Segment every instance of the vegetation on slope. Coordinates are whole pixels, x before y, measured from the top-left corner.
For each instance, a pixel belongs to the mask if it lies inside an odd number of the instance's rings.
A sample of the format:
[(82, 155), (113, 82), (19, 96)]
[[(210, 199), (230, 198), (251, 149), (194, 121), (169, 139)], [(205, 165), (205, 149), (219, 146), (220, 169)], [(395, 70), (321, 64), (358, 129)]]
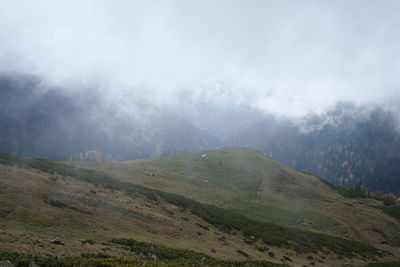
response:
[(296, 252), (303, 253), (322, 251), (326, 253), (332, 252), (345, 257), (365, 257), (378, 254), (376, 249), (355, 241), (328, 235), (287, 228), (271, 223), (265, 223), (253, 220), (233, 212), (210, 205), (206, 205), (184, 197), (151, 189), (130, 183), (122, 182), (107, 175), (97, 173), (91, 170), (74, 168), (63, 164), (41, 159), (31, 159), (12, 156), (4, 154), (0, 154), (0, 163), (5, 164), (38, 169), (42, 171), (67, 176), (113, 190), (120, 190), (135, 194), (141, 194), (154, 201), (162, 200), (188, 210), (210, 224), (225, 232), (230, 233), (242, 232), (246, 238), (254, 241), (260, 240), (267, 244), (295, 250)]
[[(155, 257), (147, 259), (132, 258), (112, 257), (105, 254), (82, 254), (81, 256), (69, 257), (63, 257), (38, 255), (34, 255), (23, 253), (0, 251), (0, 260), (9, 261), (18, 267), (29, 267), (32, 261), (42, 267), (56, 267), (60, 266), (67, 267), (84, 266), (103, 267), (122, 266), (120, 267), (137, 266), (144, 266), (153, 267), (162, 265), (168, 267), (189, 267), (193, 266), (214, 267), (273, 267), (286, 266), (288, 265), (274, 263), (266, 261), (222, 261), (211, 258), (206, 255), (191, 251), (171, 249), (161, 247), (132, 240), (119, 241), (133, 252), (152, 253), (147, 255)], [(158, 257), (160, 255), (169, 255), (168, 258)]]
[[(268, 201), (276, 197), (295, 199), (310, 202), (326, 202), (338, 196), (336, 192), (312, 176), (296, 172), (252, 149), (240, 148), (226, 148), (222, 149), (146, 160), (136, 160), (107, 166), (93, 165), (94, 168), (107, 172), (125, 181), (139, 183), (152, 186), (150, 181), (154, 181), (154, 188), (168, 191), (189, 197), (205, 203), (218, 205), (222, 203), (224, 207), (230, 207), (229, 202), (238, 199), (242, 201)], [(157, 186), (163, 182), (159, 180), (168, 180), (167, 187)], [(155, 177), (144, 176), (140, 174), (152, 173)]]
[[(381, 216), (381, 210), (374, 207), (382, 206), (381, 199), (369, 199), (359, 190), (333, 185), (315, 176), (293, 171), (289, 168), (254, 150), (246, 148), (223, 148), (223, 149), (152, 159), (130, 161), (119, 164), (103, 164), (82, 165), (99, 171), (108, 173), (121, 180), (144, 185), (156, 189), (180, 195), (204, 203), (228, 209), (252, 219), (259, 221), (304, 229), (312, 229), (320, 232), (354, 238), (369, 244), (378, 244), (384, 241), (380, 238), (375, 238), (377, 232), (388, 244), (398, 246), (397, 237), (393, 237), (393, 231), (398, 232), (400, 225), (391, 223), (391, 219), (387, 216)], [(359, 221), (366, 222), (360, 226)], [(155, 176), (145, 175), (151, 173)]]
[(328, 182), (320, 178), (320, 180), (335, 190), (344, 197), (349, 198), (370, 198), (378, 200), (383, 201), (384, 206), (376, 206), (374, 207), (381, 210), (388, 215), (400, 221), (400, 206), (396, 202), (389, 198), (384, 195), (379, 195), (375, 193), (361, 190), (359, 187), (351, 188), (331, 184)]
[(141, 242), (131, 239), (114, 239), (110, 242), (117, 244), (123, 245), (132, 252), (139, 253), (153, 257), (155, 259), (159, 259), (168, 262), (194, 263), (197, 264), (201, 263), (204, 266), (270, 266), (285, 266), (285, 265), (273, 263), (265, 261), (220, 261), (201, 253), (194, 252), (190, 250), (174, 249), (169, 248), (152, 244)]
[(394, 205), (390, 206), (378, 207), (379, 208), (384, 212), (389, 215), (397, 219), (398, 220), (400, 220), (400, 206), (398, 205)]

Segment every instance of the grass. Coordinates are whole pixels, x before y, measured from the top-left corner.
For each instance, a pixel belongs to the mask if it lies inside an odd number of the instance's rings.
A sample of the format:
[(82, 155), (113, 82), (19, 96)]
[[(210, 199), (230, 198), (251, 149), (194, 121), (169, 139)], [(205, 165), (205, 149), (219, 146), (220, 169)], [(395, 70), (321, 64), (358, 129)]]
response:
[(266, 244), (270, 245), (294, 250), (299, 253), (306, 253), (322, 251), (327, 253), (332, 252), (349, 258), (361, 256), (362, 257), (377, 255), (377, 250), (371, 247), (358, 242), (333, 236), (305, 231), (287, 227), (283, 227), (273, 223), (268, 223), (257, 221), (231, 211), (210, 205), (203, 204), (185, 197), (152, 189), (130, 183), (123, 182), (104, 174), (99, 174), (91, 170), (75, 168), (67, 165), (42, 159), (31, 159), (12, 156), (4, 154), (0, 154), (0, 163), (22, 167), (38, 169), (44, 172), (52, 173), (70, 177), (112, 190), (120, 190), (132, 194), (140, 194), (153, 201), (164, 201), (190, 211), (206, 222), (224, 232), (231, 233), (238, 231), (242, 232), (246, 238), (251, 237), (262, 241)]
[(381, 210), (388, 215), (398, 220), (400, 220), (400, 205), (398, 205), (392, 200), (385, 199), (374, 197), (370, 197), (365, 194), (365, 193), (355, 190), (357, 189), (351, 188), (346, 188), (348, 187), (334, 185), (320, 178), (320, 180), (336, 191), (341, 195), (344, 197), (349, 198), (368, 198), (383, 201), (384, 205), (385, 206), (375, 206), (373, 207)]
[[(234, 197), (236, 197), (245, 202), (252, 201), (267, 201), (275, 197), (282, 197), (311, 202), (327, 202), (331, 198), (339, 197), (336, 191), (320, 181), (318, 178), (296, 172), (283, 165), (278, 163), (254, 150), (241, 148), (227, 148), (225, 149), (147, 160), (129, 161), (122, 164), (112, 166), (112, 173), (127, 181), (134, 179), (137, 182), (145, 184), (154, 188), (180, 194), (208, 204), (225, 203)], [(140, 172), (156, 172), (157, 177), (140, 176)], [(107, 172), (107, 169), (98, 165), (97, 167)], [(203, 153), (207, 154), (207, 158), (200, 158)], [(136, 176), (132, 176), (135, 171)]]
[(322, 181), (330, 186), (337, 192), (344, 197), (349, 198), (366, 198), (365, 194), (362, 193), (358, 191), (353, 188), (350, 188), (342, 186), (335, 185), (331, 184), (326, 181), (322, 179), (320, 180)]
[(277, 223), (283, 225), (294, 225), (301, 218), (306, 221), (311, 221), (316, 224), (323, 225), (337, 225), (338, 223), (333, 219), (322, 214), (308, 210), (292, 208), (290, 209), (281, 207), (277, 205), (267, 205), (263, 203), (251, 202), (247, 202), (237, 199), (234, 199), (226, 204), (233, 211), (253, 219), (260, 221)]
[(209, 261), (213, 259), (207, 255), (189, 250), (177, 249), (169, 248), (152, 244), (137, 241), (133, 239), (114, 239), (110, 242), (122, 245), (127, 247), (129, 250), (138, 254), (140, 253), (143, 255), (155, 256), (155, 258), (162, 260), (183, 260), (198, 261), (198, 262), (205, 261)]
[[(112, 166), (112, 174), (124, 181), (142, 184), (152, 188), (184, 196), (204, 203), (234, 210), (253, 219), (287, 225), (294, 224), (302, 217), (316, 224), (339, 224), (322, 213), (308, 208), (313, 207), (314, 203), (326, 202), (330, 198), (340, 197), (337, 193), (314, 177), (295, 172), (254, 150), (239, 148), (227, 148), (225, 149), (147, 160), (129, 161), (119, 165)], [(158, 177), (147, 177), (139, 174), (147, 171), (156, 173)], [(281, 198), (289, 199), (290, 203), (282, 203)], [(94, 168), (107, 172), (105, 168), (98, 166)], [(200, 158), (203, 153), (208, 154), (205, 159)], [(298, 203), (307, 203), (299, 208)]]
[(384, 262), (374, 263), (370, 263), (366, 265), (362, 266), (363, 267), (396, 267), (400, 266), (400, 261), (395, 261), (391, 262)]
[[(145, 169), (149, 169), (162, 176), (175, 181), (182, 182), (181, 181), (193, 184), (209, 184), (209, 187), (220, 189), (240, 190), (240, 191), (250, 193), (254, 196), (260, 181), (264, 178), (265, 170), (271, 165), (279, 165), (272, 161), (266, 162), (260, 153), (250, 150), (252, 153), (248, 150), (236, 149), (225, 149), (220, 151), (204, 151), (206, 152), (160, 158), (153, 160), (130, 161), (125, 163), (125, 165)], [(202, 153), (208, 154), (206, 158), (200, 158)]]
[(383, 212), (396, 219), (400, 221), (400, 206), (398, 205), (394, 205), (392, 206), (378, 206), (377, 208), (381, 209)]
[[(332, 185), (317, 177), (296, 172), (253, 150), (238, 148), (226, 148), (215, 150), (148, 160), (133, 161), (112, 165), (109, 173), (123, 181), (141, 184), (155, 189), (183, 196), (207, 204), (228, 209), (254, 220), (299, 228), (305, 230), (310, 230), (359, 240), (368, 244), (382, 237), (390, 246), (397, 247), (398, 243), (393, 237), (393, 232), (398, 231), (400, 224), (391, 224), (392, 220), (387, 215), (393, 216), (396, 211), (392, 208), (386, 209), (384, 216), (378, 206), (383, 206), (380, 200), (366, 198), (354, 189)], [(155, 173), (157, 177), (149, 177), (142, 174), (147, 171)], [(91, 168), (107, 172), (105, 167), (98, 165)], [(363, 231), (370, 228), (378, 229), (378, 231)], [(206, 158), (201, 158), (201, 154), (207, 154)]]
[(151, 267), (155, 266), (182, 267), (196, 266), (213, 267), (263, 267), (283, 267), (288, 265), (269, 262), (267, 261), (227, 261), (217, 260), (206, 255), (187, 250), (183, 250), (171, 249), (141, 242), (130, 239), (118, 239), (113, 242), (124, 246), (135, 254), (140, 254), (142, 258), (135, 258), (113, 257), (101, 253), (95, 254), (82, 254), (81, 256), (69, 257), (64, 257), (37, 255), (23, 253), (0, 251), (0, 261), (10, 261), (18, 267), (28, 267), (32, 261), (42, 267), (56, 267), (61, 266), (65, 267), (86, 266), (110, 267), (115, 266), (147, 266)]

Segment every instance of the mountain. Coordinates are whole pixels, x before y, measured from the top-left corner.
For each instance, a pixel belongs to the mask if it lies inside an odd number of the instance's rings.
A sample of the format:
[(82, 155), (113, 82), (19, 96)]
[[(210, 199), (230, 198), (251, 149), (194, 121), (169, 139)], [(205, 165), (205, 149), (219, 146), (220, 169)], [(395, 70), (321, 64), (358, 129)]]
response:
[[(14, 73), (3, 74), (0, 77), (0, 133), (0, 152), (9, 153), (26, 156), (32, 156), (58, 160), (73, 157), (77, 154), (89, 151), (99, 151), (107, 158), (118, 160), (124, 160), (138, 158), (157, 157), (161, 155), (201, 150), (214, 147), (218, 144), (218, 140), (203, 130), (198, 129), (189, 122), (173, 112), (161, 107), (156, 106), (140, 98), (127, 99), (119, 101), (116, 96), (105, 96), (101, 90), (95, 87), (91, 88), (53, 88), (37, 77)], [(122, 105), (124, 101), (128, 103)]]
[[(0, 154), (0, 241), (0, 259), (11, 259), (22, 264), (32, 259), (30, 255), (43, 255), (35, 258), (36, 262), (88, 263), (137, 264), (176, 266), (202, 266), (274, 266), (269, 262), (284, 263), (294, 266), (312, 265), (321, 266), (335, 266), (339, 263), (349, 263), (360, 265), (373, 261), (396, 260), (383, 251), (396, 252), (399, 246), (400, 221), (386, 213), (382, 201), (366, 198), (345, 198), (334, 187), (313, 176), (298, 173), (253, 150), (237, 148), (229, 148), (146, 160), (139, 160), (120, 163), (90, 163), (74, 162), (62, 163), (39, 159), (23, 158), (4, 154)], [(254, 260), (249, 262), (238, 262), (238, 260)]]
[(374, 191), (390, 192), (400, 195), (400, 136), (396, 116), (392, 113), (381, 108), (370, 108), (360, 107), (347, 103), (342, 103), (323, 115), (304, 119), (301, 123), (293, 121), (270, 118), (265, 118), (227, 141), (228, 145), (243, 146), (254, 148), (299, 171), (307, 172), (324, 178), (333, 183), (348, 186), (355, 186), (361, 184)]
[(228, 146), (238, 146), (254, 148), (298, 171), (311, 173), (325, 179), (334, 184), (354, 187), (362, 184), (372, 191), (400, 194), (400, 134), (396, 113), (390, 112), (388, 108), (359, 106), (349, 103), (341, 103), (321, 115), (303, 118), (299, 120), (289, 120), (266, 115), (244, 106), (230, 106), (207, 103), (187, 97), (175, 106), (167, 107), (158, 106), (147, 99), (107, 94), (98, 86), (77, 86), (71, 85), (67, 88), (54, 87), (49, 85), (38, 77), (17, 73), (1, 73), (0, 78), (0, 147), (0, 152), (55, 160), (120, 161), (142, 158), (150, 158)]

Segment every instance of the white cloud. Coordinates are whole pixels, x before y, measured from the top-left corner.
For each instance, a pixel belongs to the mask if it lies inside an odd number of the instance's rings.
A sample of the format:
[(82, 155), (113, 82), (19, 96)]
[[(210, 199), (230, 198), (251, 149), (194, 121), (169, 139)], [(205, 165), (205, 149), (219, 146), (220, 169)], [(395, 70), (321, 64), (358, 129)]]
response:
[(50, 82), (66, 84), (73, 83), (99, 84), (111, 91), (123, 91), (150, 98), (157, 103), (173, 103), (178, 95), (191, 93), (196, 97), (219, 103), (245, 104), (281, 115), (298, 116), (314, 112), (321, 112), (339, 100), (367, 102), (399, 95), (400, 54), (399, 1), (274, 1), (242, 0), (196, 1), (192, 0), (146, 1), (67, 0), (61, 1), (41, 0), (37, 1), (1, 0), (0, 5), (0, 69), (30, 72), (46, 77)]

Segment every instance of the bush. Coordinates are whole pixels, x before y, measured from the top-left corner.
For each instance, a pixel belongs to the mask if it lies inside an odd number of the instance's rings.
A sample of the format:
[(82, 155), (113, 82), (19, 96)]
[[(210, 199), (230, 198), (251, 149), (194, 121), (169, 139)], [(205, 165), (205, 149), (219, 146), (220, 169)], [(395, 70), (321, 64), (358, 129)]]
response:
[(283, 259), (291, 262), (293, 260), (287, 256), (283, 256)]
[(196, 223), (197, 226), (205, 230), (209, 231), (209, 227), (198, 223)]
[(90, 239), (84, 239), (86, 240), (81, 240), (81, 243), (84, 244), (88, 244), (93, 245), (94, 243), (94, 241)]
[(269, 250), (269, 248), (264, 246), (258, 246), (257, 248), (260, 252), (264, 252)]
[(251, 257), (250, 256), (249, 254), (241, 250), (236, 250), (237, 252), (238, 253), (247, 258)]

